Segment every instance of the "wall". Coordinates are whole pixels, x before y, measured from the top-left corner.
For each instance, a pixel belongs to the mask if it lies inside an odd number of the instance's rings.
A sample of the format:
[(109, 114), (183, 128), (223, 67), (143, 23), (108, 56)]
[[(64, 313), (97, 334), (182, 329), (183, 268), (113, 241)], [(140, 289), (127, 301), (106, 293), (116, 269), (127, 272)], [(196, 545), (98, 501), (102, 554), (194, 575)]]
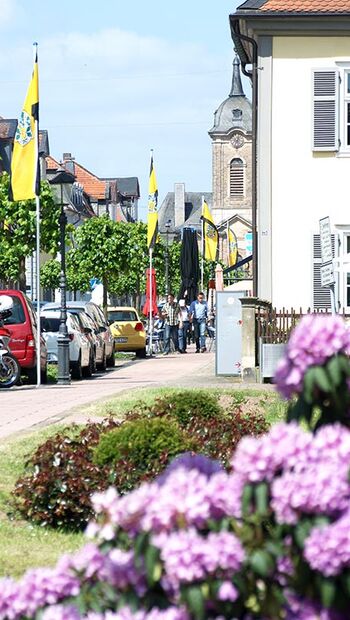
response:
[[(280, 307), (284, 306), (305, 307), (312, 305), (312, 255), (311, 234), (318, 231), (318, 219), (330, 215), (332, 226), (350, 225), (349, 190), (350, 158), (336, 153), (319, 153), (311, 151), (312, 109), (312, 68), (336, 68), (336, 61), (350, 61), (350, 39), (343, 37), (273, 37), (272, 86), (271, 179), (271, 196), (259, 194), (259, 235), (260, 247), (259, 266), (262, 283), (259, 293), (263, 298), (270, 288), (273, 304)], [(261, 105), (267, 104), (268, 90), (264, 84), (269, 75), (261, 75), (260, 95), (262, 93)], [(260, 112), (260, 131), (267, 145), (268, 119), (264, 128)], [(259, 174), (261, 179), (264, 163), (261, 150), (259, 156)], [(262, 218), (270, 213), (270, 221), (265, 231)], [(270, 236), (270, 242), (265, 245), (261, 235)], [(272, 255), (272, 269), (269, 273), (270, 266), (269, 247)]]
[[(238, 212), (246, 219), (251, 220), (251, 139), (243, 135), (242, 132), (234, 131), (231, 135), (224, 139), (216, 138), (213, 140), (212, 147), (213, 161), (212, 165), (213, 173), (213, 216), (216, 224)], [(240, 158), (246, 163), (245, 174), (245, 196), (236, 198), (230, 197), (230, 163), (233, 158)], [(243, 136), (244, 140), (243, 146), (239, 148), (235, 148), (231, 142), (232, 137), (235, 133)]]

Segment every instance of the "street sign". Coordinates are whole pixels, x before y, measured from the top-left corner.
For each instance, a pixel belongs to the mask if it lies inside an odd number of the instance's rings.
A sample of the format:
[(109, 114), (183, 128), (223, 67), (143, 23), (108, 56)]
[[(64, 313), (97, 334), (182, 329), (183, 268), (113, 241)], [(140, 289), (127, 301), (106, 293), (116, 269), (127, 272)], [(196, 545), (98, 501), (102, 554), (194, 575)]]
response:
[(327, 263), (329, 264), (322, 265), (320, 268), (321, 282), (321, 286), (324, 287), (329, 286), (335, 284), (334, 272), (332, 263)]
[(330, 217), (326, 217), (319, 220), (320, 237), (321, 249), (321, 254), (322, 264), (327, 263), (333, 260), (333, 256), (331, 238)]

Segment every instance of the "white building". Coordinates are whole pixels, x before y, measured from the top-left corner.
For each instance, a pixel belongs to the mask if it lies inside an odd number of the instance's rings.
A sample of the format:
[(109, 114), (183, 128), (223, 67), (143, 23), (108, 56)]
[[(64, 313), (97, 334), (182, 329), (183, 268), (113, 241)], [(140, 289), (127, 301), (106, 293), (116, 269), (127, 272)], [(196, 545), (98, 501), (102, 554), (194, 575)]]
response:
[[(238, 8), (236, 13), (230, 16), (232, 37), (244, 68), (256, 70), (257, 94), (257, 202), (256, 216), (258, 296), (271, 301), (277, 307), (330, 308), (330, 290), (320, 286), (320, 252), (319, 219), (329, 215), (331, 221), (335, 256), (350, 252), (350, 204), (349, 193), (350, 167), (350, 0), (259, 0), (248, 0)], [(338, 308), (350, 311), (350, 262), (344, 272), (336, 274), (336, 300)], [(251, 38), (257, 43), (257, 63), (254, 67), (254, 44)]]

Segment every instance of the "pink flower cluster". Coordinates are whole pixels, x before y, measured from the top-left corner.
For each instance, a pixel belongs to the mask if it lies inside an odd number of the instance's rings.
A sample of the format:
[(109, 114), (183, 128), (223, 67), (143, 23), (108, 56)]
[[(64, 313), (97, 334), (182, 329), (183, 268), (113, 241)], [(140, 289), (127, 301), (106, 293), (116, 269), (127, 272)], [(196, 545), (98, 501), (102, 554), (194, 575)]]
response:
[(103, 515), (102, 524), (91, 523), (87, 530), (88, 537), (95, 537), (100, 540), (111, 540), (115, 534), (116, 527), (133, 534), (144, 532), (159, 533), (165, 531), (169, 532), (175, 529), (194, 526), (200, 529), (206, 526), (209, 519), (227, 516), (239, 517), (241, 513), (241, 497), (243, 482), (239, 477), (222, 472), (215, 473), (209, 477), (196, 470), (187, 471), (184, 467), (180, 467), (171, 472), (159, 486), (157, 482), (142, 485), (137, 489), (125, 496), (119, 496), (115, 490), (111, 489), (104, 494), (97, 494), (93, 496), (93, 503), (96, 514)]
[(281, 423), (273, 426), (268, 434), (258, 438), (250, 437), (245, 437), (240, 441), (232, 459), (231, 464), (234, 471), (247, 483), (257, 483), (263, 481), (271, 481), (278, 472), (284, 468), (288, 468), (292, 467), (301, 460), (304, 461), (307, 457), (307, 451), (312, 441), (312, 436), (302, 430), (300, 426), (295, 423), (289, 424)]
[(316, 527), (312, 530), (305, 543), (304, 552), (304, 557), (312, 568), (320, 572), (327, 577), (338, 575), (345, 569), (349, 569), (350, 565), (350, 510), (332, 524), (321, 527)]
[(152, 543), (160, 549), (160, 554), (164, 564), (166, 577), (166, 585), (170, 586), (171, 590), (177, 592), (181, 584), (206, 580), (207, 576), (231, 577), (241, 568), (245, 555), (243, 547), (235, 535), (225, 531), (217, 533), (213, 532), (209, 533), (207, 537), (203, 537), (193, 528), (169, 534), (163, 533), (153, 537)]
[(148, 612), (140, 610), (134, 611), (127, 607), (123, 607), (116, 612), (107, 612), (103, 614), (92, 612), (82, 616), (74, 606), (55, 605), (46, 609), (42, 616), (42, 620), (190, 620), (188, 613), (183, 607), (169, 607), (163, 610), (155, 608)]
[(316, 602), (301, 598), (298, 597), (289, 593), (287, 597), (288, 599), (288, 606), (286, 612), (285, 620), (348, 620), (348, 614), (343, 614), (330, 609), (326, 609)]
[(275, 380), (278, 390), (284, 397), (289, 398), (294, 394), (300, 394), (303, 386), (304, 375), (310, 367), (324, 364), (330, 358), (339, 353), (346, 353), (350, 351), (350, 331), (341, 317), (326, 315), (310, 315), (303, 317), (291, 334), (286, 350), (285, 356), (279, 364), (275, 376)]

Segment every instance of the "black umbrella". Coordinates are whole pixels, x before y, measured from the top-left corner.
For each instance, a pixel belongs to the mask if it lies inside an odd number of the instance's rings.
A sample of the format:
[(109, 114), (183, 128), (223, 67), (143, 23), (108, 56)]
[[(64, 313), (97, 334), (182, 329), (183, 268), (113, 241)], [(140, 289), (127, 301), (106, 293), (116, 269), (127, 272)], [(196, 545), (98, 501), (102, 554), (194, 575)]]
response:
[(195, 229), (191, 228), (183, 228), (180, 262), (181, 272), (181, 284), (179, 298), (182, 299), (186, 299), (186, 303), (189, 304), (196, 299), (198, 292), (198, 286), (197, 286), (200, 275), (198, 248), (197, 233)]

